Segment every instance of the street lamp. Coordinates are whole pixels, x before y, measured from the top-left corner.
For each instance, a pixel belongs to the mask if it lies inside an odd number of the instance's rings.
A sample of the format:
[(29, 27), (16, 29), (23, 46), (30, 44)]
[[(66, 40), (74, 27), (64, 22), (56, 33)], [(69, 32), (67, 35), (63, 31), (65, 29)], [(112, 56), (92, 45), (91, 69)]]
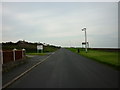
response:
[(85, 50), (87, 54), (87, 37), (86, 32), (86, 28), (85, 27), (81, 29), (83, 30), (81, 31), (85, 31)]

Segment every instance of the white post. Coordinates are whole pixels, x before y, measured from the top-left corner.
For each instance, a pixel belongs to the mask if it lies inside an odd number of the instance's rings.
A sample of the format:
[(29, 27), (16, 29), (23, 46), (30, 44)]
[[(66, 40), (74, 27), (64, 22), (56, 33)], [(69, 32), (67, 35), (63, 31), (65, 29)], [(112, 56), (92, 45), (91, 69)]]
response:
[(22, 49), (22, 58), (24, 58), (24, 53), (25, 49)]
[(37, 53), (39, 53), (39, 46), (37, 44)]
[(18, 49), (13, 49), (13, 58), (15, 62), (15, 51)]
[(37, 53), (39, 53), (39, 49), (37, 49)]

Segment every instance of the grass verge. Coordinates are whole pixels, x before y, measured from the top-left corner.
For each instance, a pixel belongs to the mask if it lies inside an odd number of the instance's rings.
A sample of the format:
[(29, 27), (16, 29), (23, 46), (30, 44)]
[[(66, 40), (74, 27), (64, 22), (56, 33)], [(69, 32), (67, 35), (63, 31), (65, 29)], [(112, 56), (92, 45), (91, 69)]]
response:
[(38, 55), (43, 56), (41, 55), (46, 55), (46, 53), (26, 53), (26, 55)]
[(80, 48), (80, 52), (78, 53), (76, 48), (67, 48), (70, 50), (73, 52), (74, 52), (86, 57), (96, 61), (110, 66), (116, 69), (120, 70), (120, 63), (118, 62), (120, 62), (118, 58), (118, 56), (120, 53), (120, 52), (110, 52), (99, 50), (89, 50), (88, 53), (87, 53), (81, 49)]

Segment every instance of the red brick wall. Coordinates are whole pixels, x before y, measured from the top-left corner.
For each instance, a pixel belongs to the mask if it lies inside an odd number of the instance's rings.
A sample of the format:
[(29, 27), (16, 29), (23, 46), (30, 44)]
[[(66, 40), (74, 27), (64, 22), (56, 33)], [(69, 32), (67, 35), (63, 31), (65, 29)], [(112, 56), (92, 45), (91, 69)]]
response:
[(11, 61), (14, 61), (13, 55), (13, 51), (3, 51), (3, 63), (7, 63)]
[[(3, 51), (3, 64), (6, 63), (13, 61), (14, 61), (14, 57), (12, 49), (11, 51)], [(15, 61), (18, 60), (22, 59), (22, 50), (16, 50), (15, 53)], [(25, 50), (24, 52), (24, 57), (25, 55)]]
[(22, 58), (22, 51), (15, 51), (15, 60), (18, 60)]

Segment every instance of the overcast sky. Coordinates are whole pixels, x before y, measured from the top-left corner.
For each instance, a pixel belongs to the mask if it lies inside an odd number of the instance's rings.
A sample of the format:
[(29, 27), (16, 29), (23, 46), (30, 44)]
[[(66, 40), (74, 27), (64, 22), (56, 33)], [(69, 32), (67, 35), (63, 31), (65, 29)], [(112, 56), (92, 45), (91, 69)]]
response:
[(88, 28), (87, 29), (87, 39), (90, 44), (90, 47), (118, 47), (118, 3), (116, 2), (74, 2), (76, 3), (70, 2), (49, 2), (44, 2), (46, 3), (40, 2), (16, 2), (7, 3), (9, 2), (5, 2), (3, 3), (2, 4), (2, 40), (1, 42), (11, 41), (16, 42), (19, 40), (24, 40), (32, 42), (39, 42), (63, 46), (82, 46), (81, 43), (85, 41), (84, 36), (85, 33), (80, 30), (84, 27)]

